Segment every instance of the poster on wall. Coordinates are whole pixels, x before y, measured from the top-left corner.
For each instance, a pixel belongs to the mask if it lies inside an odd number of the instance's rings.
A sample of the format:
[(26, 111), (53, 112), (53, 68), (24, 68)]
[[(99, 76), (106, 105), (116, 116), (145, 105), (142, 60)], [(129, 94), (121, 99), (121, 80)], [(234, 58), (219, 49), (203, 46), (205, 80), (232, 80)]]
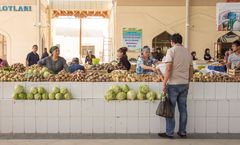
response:
[(240, 3), (217, 3), (216, 10), (217, 28), (218, 31), (240, 31)]
[(123, 28), (123, 33), (122, 37), (123, 36), (122, 40), (123, 46), (127, 47), (130, 50), (128, 51), (135, 52), (139, 52), (141, 50), (142, 44), (142, 29), (132, 28)]

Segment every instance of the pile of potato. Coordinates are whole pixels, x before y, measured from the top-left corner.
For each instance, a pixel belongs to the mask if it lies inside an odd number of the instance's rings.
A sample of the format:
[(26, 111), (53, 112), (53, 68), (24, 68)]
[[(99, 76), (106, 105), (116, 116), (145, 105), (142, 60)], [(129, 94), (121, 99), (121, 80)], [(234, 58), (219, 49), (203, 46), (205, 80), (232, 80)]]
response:
[(72, 78), (70, 73), (69, 73), (64, 70), (61, 71), (57, 74), (54, 76), (55, 81), (58, 82), (71, 81)]
[(82, 71), (79, 70), (71, 74), (71, 81), (78, 82), (83, 82), (85, 78), (85, 76), (86, 74)]
[(11, 70), (15, 71), (17, 73), (21, 73), (25, 72), (26, 68), (23, 64), (20, 63), (16, 63), (10, 66)]
[(6, 71), (0, 70), (0, 81), (9, 82), (15, 82), (20, 81), (18, 82), (26, 81), (26, 80), (23, 73), (17, 73), (14, 71)]
[(103, 64), (93, 65), (88, 69), (91, 70), (97, 70), (98, 71), (103, 70), (108, 72), (109, 73), (110, 73), (114, 70), (124, 69), (124, 67), (119, 65), (114, 65), (110, 63), (105, 63)]
[(87, 75), (85, 77), (85, 81), (88, 82), (111, 82), (112, 80), (111, 75), (107, 73), (102, 74), (98, 72), (89, 72), (91, 73), (87, 73)]
[(140, 82), (161, 82), (163, 80), (163, 76), (156, 74), (139, 74), (141, 75), (137, 75), (137, 81)]
[(118, 82), (136, 82), (136, 75), (134, 74), (132, 74), (125, 70), (115, 70), (111, 72), (112, 80)]
[(240, 82), (240, 76), (231, 76), (227, 75), (215, 74), (209, 74), (195, 73), (191, 81), (194, 82)]

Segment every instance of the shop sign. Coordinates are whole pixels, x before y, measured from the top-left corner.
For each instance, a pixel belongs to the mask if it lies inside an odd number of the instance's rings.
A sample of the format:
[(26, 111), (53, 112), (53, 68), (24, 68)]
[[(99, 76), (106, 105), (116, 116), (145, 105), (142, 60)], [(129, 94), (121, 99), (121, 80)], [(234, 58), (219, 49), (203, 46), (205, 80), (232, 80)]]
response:
[(240, 3), (217, 3), (216, 9), (217, 29), (219, 31), (240, 31)]
[(30, 6), (19, 6), (5, 5), (0, 5), (0, 12), (6, 12), (10, 11), (11, 13), (11, 11), (16, 12), (25, 12), (32, 11), (32, 7)]
[(123, 46), (128, 47), (129, 51), (135, 52), (139, 52), (141, 50), (142, 44), (142, 29), (132, 28), (123, 28), (123, 32), (122, 36), (123, 36), (122, 40)]

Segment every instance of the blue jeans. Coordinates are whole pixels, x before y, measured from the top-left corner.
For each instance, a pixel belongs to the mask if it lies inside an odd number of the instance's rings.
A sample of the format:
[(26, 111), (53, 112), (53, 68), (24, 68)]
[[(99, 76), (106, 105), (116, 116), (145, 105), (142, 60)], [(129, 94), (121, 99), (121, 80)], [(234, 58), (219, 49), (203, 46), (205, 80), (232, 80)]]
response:
[[(187, 116), (187, 98), (189, 86), (188, 84), (183, 84), (179, 85), (168, 85), (167, 88), (167, 92), (169, 99), (171, 103), (171, 108), (175, 115), (175, 111), (176, 103), (178, 104), (179, 113), (180, 115), (179, 124), (179, 128), (178, 132), (182, 135), (186, 135)], [(175, 116), (172, 118), (166, 118), (166, 133), (168, 136), (172, 136), (174, 135), (175, 123)]]

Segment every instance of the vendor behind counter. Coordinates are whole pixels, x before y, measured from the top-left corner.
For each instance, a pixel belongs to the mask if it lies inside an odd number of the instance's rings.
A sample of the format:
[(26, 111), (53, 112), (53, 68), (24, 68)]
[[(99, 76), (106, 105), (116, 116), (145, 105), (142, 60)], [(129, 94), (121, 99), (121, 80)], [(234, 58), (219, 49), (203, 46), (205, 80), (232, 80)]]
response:
[(123, 66), (125, 69), (129, 71), (131, 67), (131, 65), (128, 59), (128, 57), (126, 53), (128, 50), (128, 48), (126, 47), (122, 47), (118, 49), (117, 52), (118, 62), (119, 60), (118, 65), (119, 65)]
[(229, 69), (240, 69), (240, 41), (238, 40), (237, 40), (233, 42), (232, 47), (233, 52), (230, 56), (229, 54), (228, 60), (227, 67)]
[(68, 66), (65, 59), (64, 58), (59, 56), (60, 54), (60, 50), (58, 46), (52, 46), (50, 50), (51, 56), (45, 58), (40, 60), (38, 63), (40, 66), (44, 66), (48, 68), (49, 70), (55, 74), (56, 74), (62, 70), (67, 70)]
[(150, 74), (154, 72), (158, 72), (158, 69), (154, 68), (156, 67), (151, 66), (159, 61), (150, 57), (150, 48), (146, 46), (147, 47), (142, 48), (141, 55), (138, 59), (136, 69), (136, 73), (139, 74)]

